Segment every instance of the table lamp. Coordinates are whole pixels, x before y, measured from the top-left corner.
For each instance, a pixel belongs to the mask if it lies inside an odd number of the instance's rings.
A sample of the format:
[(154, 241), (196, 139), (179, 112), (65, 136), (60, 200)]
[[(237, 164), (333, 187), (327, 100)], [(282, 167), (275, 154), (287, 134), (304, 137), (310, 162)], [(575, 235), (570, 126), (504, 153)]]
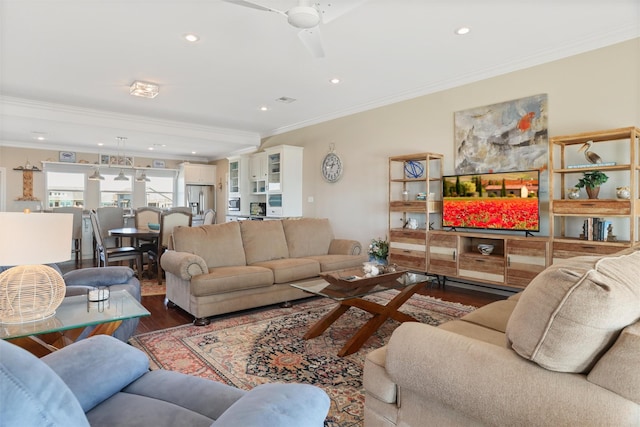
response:
[(15, 266), (0, 273), (0, 323), (21, 323), (45, 319), (54, 315), (56, 309), (61, 303), (65, 295), (65, 284), (61, 275), (53, 268), (42, 264), (54, 263), (69, 260), (71, 256), (73, 214), (59, 213), (40, 213), (0, 212), (0, 266)]

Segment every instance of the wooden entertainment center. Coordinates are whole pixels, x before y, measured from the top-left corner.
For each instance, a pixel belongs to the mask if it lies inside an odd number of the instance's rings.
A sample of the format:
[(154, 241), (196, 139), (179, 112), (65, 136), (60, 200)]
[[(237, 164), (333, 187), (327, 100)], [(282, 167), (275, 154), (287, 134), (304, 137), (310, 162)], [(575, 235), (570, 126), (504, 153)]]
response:
[[(634, 245), (639, 241), (640, 217), (640, 200), (638, 190), (640, 186), (640, 129), (635, 127), (590, 132), (550, 138), (549, 151), (549, 236), (533, 237), (522, 234), (504, 234), (434, 229), (440, 225), (442, 209), (442, 154), (420, 153), (389, 158), (389, 262), (411, 270), (471, 282), (518, 289), (524, 289), (536, 275), (556, 260), (573, 256), (609, 254)], [(618, 199), (611, 191), (601, 199), (567, 199), (566, 188), (574, 184), (583, 172), (594, 170), (616, 173), (617, 182), (629, 183), (630, 199)], [(570, 156), (567, 149), (576, 150), (589, 141), (596, 143), (618, 144), (614, 149), (616, 153), (623, 153), (622, 158), (612, 165), (573, 165), (568, 163)], [(624, 224), (616, 240), (589, 240), (575, 231), (587, 218), (616, 218)], [(487, 255), (479, 253), (479, 244), (493, 244), (493, 251)]]

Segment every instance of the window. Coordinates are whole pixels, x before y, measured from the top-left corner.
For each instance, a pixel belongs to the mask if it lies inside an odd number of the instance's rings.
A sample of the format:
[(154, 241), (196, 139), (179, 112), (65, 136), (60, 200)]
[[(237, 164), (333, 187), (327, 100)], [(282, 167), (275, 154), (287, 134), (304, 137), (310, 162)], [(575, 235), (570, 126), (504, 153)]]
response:
[(146, 205), (149, 206), (163, 208), (169, 208), (173, 207), (174, 189), (174, 176), (162, 176), (146, 175), (150, 181), (145, 182), (145, 187)]
[(47, 206), (49, 209), (57, 207), (70, 207), (75, 206), (84, 208), (85, 172), (64, 172), (46, 171), (47, 199)]
[(132, 208), (132, 195), (133, 183), (135, 179), (130, 170), (124, 170), (124, 174), (129, 179), (126, 181), (117, 181), (114, 179), (120, 171), (116, 169), (103, 169), (101, 172), (105, 179), (100, 182), (100, 207), (109, 206), (116, 206), (124, 208)]

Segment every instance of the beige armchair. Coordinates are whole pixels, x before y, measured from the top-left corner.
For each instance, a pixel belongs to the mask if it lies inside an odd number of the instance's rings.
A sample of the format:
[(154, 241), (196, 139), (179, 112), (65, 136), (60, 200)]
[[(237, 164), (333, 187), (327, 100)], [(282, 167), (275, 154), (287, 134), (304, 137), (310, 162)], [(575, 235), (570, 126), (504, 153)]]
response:
[(415, 323), (404, 323), (395, 330), (387, 346), (371, 352), (367, 357), (364, 370), (365, 402), (365, 426), (636, 426), (640, 425), (640, 261), (640, 246), (613, 255), (601, 257), (579, 257), (558, 262), (539, 274), (523, 292), (508, 299), (487, 305), (459, 319), (436, 327)]

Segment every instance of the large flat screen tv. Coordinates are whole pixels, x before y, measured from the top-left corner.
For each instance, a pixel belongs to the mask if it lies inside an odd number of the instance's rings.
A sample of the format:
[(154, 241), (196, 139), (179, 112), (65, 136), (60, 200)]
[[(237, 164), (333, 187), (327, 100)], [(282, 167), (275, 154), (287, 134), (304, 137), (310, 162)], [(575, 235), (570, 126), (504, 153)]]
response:
[(443, 176), (443, 201), (442, 224), (443, 228), (449, 227), (454, 228), (530, 231), (539, 231), (539, 170), (534, 170), (497, 173), (475, 174)]

